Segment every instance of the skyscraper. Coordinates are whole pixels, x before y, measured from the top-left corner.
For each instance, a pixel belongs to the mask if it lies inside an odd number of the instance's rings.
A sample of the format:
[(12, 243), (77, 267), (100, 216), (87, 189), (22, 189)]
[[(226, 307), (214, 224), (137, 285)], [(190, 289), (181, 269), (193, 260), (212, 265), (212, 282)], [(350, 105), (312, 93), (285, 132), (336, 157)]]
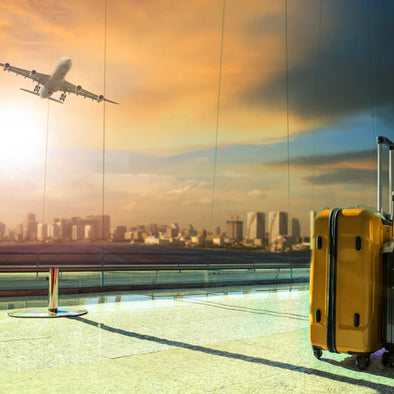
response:
[(6, 229), (6, 225), (4, 223), (0, 222), (0, 239), (2, 240), (4, 238)]
[(110, 238), (110, 216), (108, 215), (97, 215), (96, 218), (96, 230), (97, 228), (96, 238), (100, 240), (109, 240)]
[(243, 237), (243, 222), (238, 220), (228, 220), (227, 222), (226, 220), (227, 237), (236, 241), (241, 241)]
[(271, 245), (278, 237), (288, 235), (288, 214), (285, 212), (276, 211), (274, 212), (269, 212), (268, 228), (269, 234), (269, 241)]
[(113, 239), (116, 241), (124, 241), (125, 239), (125, 234), (127, 231), (127, 227), (125, 226), (117, 226), (114, 231), (113, 235)]
[(72, 238), (72, 219), (70, 218), (68, 219), (60, 219), (60, 223), (61, 239), (64, 241), (73, 239)]
[(92, 241), (97, 239), (95, 232), (95, 226), (93, 225), (85, 225), (84, 228), (84, 239)]
[(23, 223), (23, 240), (28, 241), (36, 241), (37, 239), (37, 223), (35, 218), (35, 214), (31, 213), (28, 213), (27, 217), (27, 221)]
[(150, 234), (155, 236), (158, 235), (158, 227), (156, 223), (150, 223), (152, 224), (148, 225), (148, 230), (150, 233)]
[(261, 212), (248, 212), (247, 214), (246, 229), (246, 233), (245, 238), (250, 240), (255, 239), (262, 239), (264, 238), (265, 228), (265, 214)]
[(36, 220), (35, 214), (33, 213), (28, 213), (27, 216), (27, 221), (30, 222), (35, 222)]
[(291, 233), (292, 237), (296, 238), (300, 238), (301, 236), (301, 229), (299, 220), (295, 218), (292, 218), (292, 223), (291, 221), (292, 227), (292, 231)]
[(37, 240), (41, 241), (45, 241), (47, 239), (48, 227), (47, 225), (42, 223), (38, 223), (37, 228)]
[(48, 238), (53, 240), (56, 241), (60, 240), (61, 238), (61, 230), (59, 221), (48, 225), (47, 230), (47, 234)]
[(75, 241), (83, 240), (84, 238), (84, 225), (82, 224), (74, 224), (72, 227), (72, 240)]
[[(87, 217), (87, 220), (93, 222), (92, 228), (89, 232), (90, 239), (95, 240), (110, 240), (110, 215), (91, 215)], [(89, 223), (84, 223), (85, 225), (89, 225)], [(86, 230), (85, 232), (85, 238), (86, 236)]]

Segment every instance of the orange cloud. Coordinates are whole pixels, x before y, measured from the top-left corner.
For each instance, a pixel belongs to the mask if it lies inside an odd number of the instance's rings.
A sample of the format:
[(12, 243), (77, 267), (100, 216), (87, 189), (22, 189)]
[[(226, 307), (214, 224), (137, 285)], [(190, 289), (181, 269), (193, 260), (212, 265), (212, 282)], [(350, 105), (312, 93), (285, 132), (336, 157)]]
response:
[[(192, 146), (211, 145), (215, 142), (216, 127), (222, 11), (223, 1), (170, 2), (159, 1), (145, 2), (121, 0), (108, 2), (107, 19), (107, 63), (106, 94), (122, 103), (119, 109), (107, 109), (114, 114), (108, 125), (114, 135), (110, 143), (110, 148), (147, 151), (152, 149), (152, 139), (160, 152)], [(242, 5), (227, 1), (224, 26), (223, 65), (220, 110), (219, 143), (263, 141), (286, 135), (285, 94), (283, 89), (283, 103), (276, 110), (250, 107), (239, 100), (240, 91), (258, 82), (270, 81), (284, 70), (284, 13), (283, 4), (255, 0)], [(104, 90), (104, 2), (86, 1), (78, 3), (11, 1), (6, 0), (1, 7), (1, 19), (7, 22), (8, 29), (0, 29), (6, 43), (10, 43), (4, 52), (22, 67), (32, 67), (49, 72), (49, 58), (54, 62), (62, 55), (69, 54), (75, 59), (69, 78), (89, 90), (100, 93)], [(73, 108), (72, 112), (84, 126), (83, 131), (74, 127), (66, 127), (69, 135), (58, 143), (75, 143), (83, 135), (81, 143), (97, 147), (95, 121), (87, 115), (96, 116), (89, 106), (79, 113)], [(291, 133), (302, 131), (312, 126), (291, 113)], [(68, 109), (61, 122), (68, 123)]]

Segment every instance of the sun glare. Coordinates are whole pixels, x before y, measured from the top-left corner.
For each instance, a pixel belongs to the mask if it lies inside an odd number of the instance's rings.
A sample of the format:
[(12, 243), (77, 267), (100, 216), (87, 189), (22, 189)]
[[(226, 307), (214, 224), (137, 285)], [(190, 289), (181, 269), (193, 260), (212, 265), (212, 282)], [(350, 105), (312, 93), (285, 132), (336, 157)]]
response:
[(43, 151), (44, 147), (43, 131), (44, 123), (39, 121), (34, 113), (30, 112), (25, 109), (0, 109), (0, 162), (1, 168), (27, 167), (35, 163)]

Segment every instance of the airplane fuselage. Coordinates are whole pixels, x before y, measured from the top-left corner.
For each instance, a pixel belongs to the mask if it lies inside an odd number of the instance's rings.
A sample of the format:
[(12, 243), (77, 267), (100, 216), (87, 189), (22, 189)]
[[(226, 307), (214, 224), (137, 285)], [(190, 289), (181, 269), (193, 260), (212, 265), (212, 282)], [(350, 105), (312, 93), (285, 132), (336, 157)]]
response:
[(70, 70), (72, 66), (72, 60), (70, 56), (63, 56), (60, 60), (55, 67), (49, 78), (47, 84), (43, 85), (40, 91), (40, 98), (49, 98), (54, 92), (58, 91), (67, 74)]

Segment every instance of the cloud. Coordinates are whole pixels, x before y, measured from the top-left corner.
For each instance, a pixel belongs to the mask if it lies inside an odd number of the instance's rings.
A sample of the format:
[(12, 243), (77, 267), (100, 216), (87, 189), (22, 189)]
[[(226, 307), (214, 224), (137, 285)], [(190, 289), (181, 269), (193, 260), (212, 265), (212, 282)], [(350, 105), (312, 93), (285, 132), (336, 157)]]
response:
[(202, 198), (195, 200), (182, 200), (181, 202), (181, 206), (183, 207), (187, 207), (194, 206), (194, 207), (211, 205), (212, 203), (212, 199), (209, 197), (202, 197)]
[[(376, 166), (376, 150), (365, 150), (367, 151), (353, 152), (349, 152), (327, 155), (322, 155), (304, 156), (291, 158), (290, 163), (291, 168), (330, 167), (361, 167), (369, 169), (372, 167)], [(276, 162), (267, 165), (278, 166), (287, 166), (288, 162), (286, 161)]]
[(231, 171), (224, 171), (223, 176), (224, 174), (224, 177), (232, 179), (238, 179), (242, 178), (243, 174), (241, 172)]
[[(170, 8), (165, 0), (140, 1), (118, 0), (108, 3), (106, 91), (109, 97), (121, 102), (120, 106), (106, 106), (71, 96), (63, 106), (38, 100), (19, 91), (19, 82), (30, 84), (0, 71), (3, 94), (2, 105), (32, 108), (43, 117), (40, 121), (29, 120), (46, 132), (47, 109), (49, 108), (48, 193), (48, 216), (101, 208), (103, 131), (106, 131), (105, 191), (106, 205), (119, 223), (125, 221), (170, 221), (184, 217), (189, 221), (207, 222), (211, 213), (218, 94), (222, 1), (199, 0), (193, 1), (173, 0)], [(394, 7), (390, 2), (367, 2), (370, 12), (368, 21), (364, 2), (333, 0), (329, 2), (300, 0), (288, 3), (289, 99), (291, 141), (290, 150), (291, 191), (307, 206), (308, 184), (331, 185), (331, 195), (342, 194), (349, 183), (373, 184), (374, 152), (368, 150), (371, 133), (369, 125), (382, 119), (389, 123), (393, 113), (394, 84), (393, 79), (394, 53), (392, 46)], [(215, 215), (225, 218), (228, 210), (261, 209), (261, 198), (265, 209), (279, 209), (287, 204), (287, 147), (283, 137), (286, 133), (286, 70), (283, 2), (252, 0), (245, 2), (227, 2), (226, 10), (215, 193)], [(95, 92), (104, 91), (104, 2), (55, 2), (51, 0), (3, 0), (0, 5), (0, 35), (4, 59), (18, 66), (49, 72), (49, 63), (64, 54), (73, 55), (74, 66), (67, 79)], [(21, 211), (29, 205), (23, 200), (35, 198), (36, 204), (41, 209), (42, 165), (37, 171), (33, 197), (31, 188), (24, 194), (22, 180), (7, 183), (14, 191), (5, 210)], [(306, 134), (318, 129), (320, 141), (333, 140), (329, 148), (325, 142), (316, 150)], [(351, 145), (356, 153), (337, 153), (349, 147), (350, 136), (366, 143)], [(318, 3), (322, 3), (320, 43), (317, 41)], [(348, 115), (364, 112), (364, 118), (345, 125)], [(333, 124), (343, 118), (342, 129), (333, 136)], [(368, 129), (360, 138), (359, 127), (361, 123)], [(336, 153), (317, 156), (315, 150)], [(320, 186), (321, 201), (327, 197)], [(339, 133), (350, 130), (346, 139)]]
[(348, 185), (352, 184), (363, 185), (376, 185), (376, 170), (355, 169), (349, 168), (343, 168), (341, 169), (337, 169), (333, 171), (328, 172), (319, 174), (314, 177), (307, 177), (306, 179), (309, 183), (317, 185), (328, 185), (337, 184)]
[[(371, 169), (376, 167), (376, 149), (368, 149), (356, 151), (347, 151), (338, 153), (322, 154), (319, 152), (330, 149), (324, 147), (324, 149), (306, 146), (301, 151), (297, 146), (297, 155), (290, 155), (290, 162), (286, 159), (280, 160), (271, 155), (269, 161), (256, 161), (257, 165), (261, 165), (265, 167), (286, 168), (290, 164), (290, 168), (298, 169), (321, 168), (332, 168), (340, 166), (346, 167), (363, 168)], [(275, 147), (275, 152), (280, 152), (285, 147), (284, 143), (282, 147)], [(255, 163), (252, 154), (249, 163)], [(290, 144), (290, 153), (293, 147)], [(270, 150), (268, 146), (266, 150)], [(260, 151), (261, 155), (264, 151)], [(364, 144), (367, 146), (371, 144)], [(281, 157), (286, 156), (282, 154)]]
[[(195, 2), (174, 1), (170, 7), (163, 1), (144, 2), (119, 0), (108, 5), (107, 48), (107, 94), (122, 103), (119, 107), (107, 109), (111, 148), (150, 152), (154, 149), (173, 152), (186, 145), (206, 145), (214, 143), (217, 105), (222, 3), (204, 0)], [(223, 73), (221, 97), (220, 142), (226, 144), (270, 139), (285, 134), (284, 23), (283, 4), (251, 0), (241, 6), (236, 3), (227, 4), (223, 61)], [(17, 66), (47, 71), (51, 51), (55, 60), (65, 53), (73, 55), (74, 66), (69, 79), (99, 94), (103, 89), (104, 33), (104, 6), (89, 0), (76, 4), (20, 0), (5, 0), (0, 9), (7, 27), (0, 28), (4, 43), (10, 43), (14, 31), (18, 32), (18, 45), (4, 45), (2, 50)], [(290, 32), (293, 38), (289, 41), (291, 74), (290, 100), (292, 114), (291, 129), (297, 132), (316, 126), (312, 114), (305, 117), (305, 111), (315, 113), (315, 100), (313, 87), (315, 38), (309, 31), (316, 31), (317, 15), (315, 6), (305, 8), (309, 11), (304, 15), (289, 6)], [(61, 143), (97, 146), (101, 140), (96, 138), (101, 116), (90, 108), (81, 111), (80, 98), (69, 98), (66, 106), (73, 106), (69, 116), (60, 115), (65, 131)], [(335, 47), (328, 32), (331, 22), (325, 19), (328, 11), (324, 10), (324, 45), (321, 62), (325, 65), (325, 53)], [(328, 64), (321, 73), (321, 92), (334, 76), (342, 73)], [(353, 69), (344, 68), (343, 75), (346, 80), (336, 83), (346, 87), (346, 81), (364, 77), (366, 68), (361, 66), (358, 78)], [(356, 89), (369, 83), (365, 77), (355, 88), (354, 99), (365, 97)], [(331, 57), (354, 59), (354, 52), (344, 51)], [(335, 3), (333, 7), (339, 15), (346, 14), (346, 7)], [(376, 98), (381, 97), (380, 91), (386, 88), (376, 83)], [(54, 16), (53, 41), (51, 45), (52, 12)], [(364, 48), (356, 52), (355, 64)], [(320, 112), (330, 113), (322, 104)], [(34, 45), (34, 49), (28, 50), (23, 45)], [(362, 20), (362, 15), (356, 12), (357, 21)], [(390, 68), (390, 62), (384, 62), (384, 68)], [(353, 35), (345, 44), (352, 45)], [(359, 105), (344, 103), (344, 112), (349, 105)], [(355, 33), (350, 29), (344, 33)]]
[[(328, 3), (322, 3), (321, 38), (317, 43), (318, 27), (314, 26), (313, 34), (305, 35), (305, 28), (310, 26), (306, 19), (302, 20), (297, 12), (289, 8), (289, 69), (288, 82), (290, 115), (307, 119), (318, 119), (332, 122), (339, 118), (366, 111), (373, 115), (373, 108), (379, 108), (374, 114), (389, 120), (393, 118), (394, 92), (394, 59), (392, 47), (394, 8), (393, 4), (385, 4), (383, 11), (379, 2), (368, 2), (369, 12), (357, 2), (332, 1)], [(270, 108), (274, 110), (285, 104), (287, 78), (286, 69), (282, 68), (273, 78), (267, 80), (264, 73), (254, 86), (245, 86), (239, 100), (253, 106), (265, 109)], [(317, 11), (313, 19), (317, 22), (318, 16)]]
[(249, 190), (247, 193), (248, 196), (251, 197), (265, 198), (266, 196), (265, 194), (262, 190), (258, 189), (251, 189), (253, 190)]
[[(292, 158), (290, 162), (290, 173), (294, 175), (301, 171), (314, 171), (313, 175), (304, 177), (304, 180), (310, 184), (317, 185), (371, 185), (376, 184), (376, 150), (366, 150), (364, 151), (339, 153), (327, 155), (319, 155), (303, 156)], [(275, 162), (265, 163), (262, 166), (286, 170), (289, 162), (285, 161)], [(387, 176), (386, 171), (384, 171), (384, 176)]]
[(191, 190), (192, 186), (190, 185), (186, 185), (185, 187), (177, 189), (169, 190), (167, 193), (167, 194), (172, 195), (179, 195), (184, 194)]
[(137, 203), (134, 201), (130, 201), (121, 208), (125, 210), (126, 211), (134, 211), (137, 206)]

